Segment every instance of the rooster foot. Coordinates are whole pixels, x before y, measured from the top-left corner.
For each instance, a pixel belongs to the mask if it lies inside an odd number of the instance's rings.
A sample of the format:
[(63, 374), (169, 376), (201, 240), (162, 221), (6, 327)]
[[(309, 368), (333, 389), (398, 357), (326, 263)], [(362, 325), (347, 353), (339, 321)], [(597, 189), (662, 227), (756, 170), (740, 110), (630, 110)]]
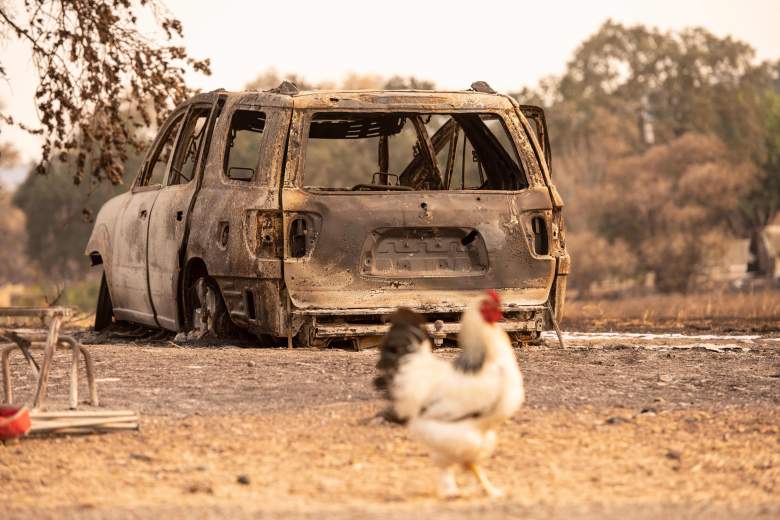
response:
[(504, 496), (504, 491), (492, 484), (484, 473), (481, 467), (475, 464), (469, 464), (467, 467), (479, 483), (484, 491), (492, 498), (500, 498)]
[(440, 477), (438, 493), (439, 497), (443, 499), (454, 499), (460, 497), (461, 493), (457, 484), (453, 467), (451, 466), (442, 470), (441, 477)]

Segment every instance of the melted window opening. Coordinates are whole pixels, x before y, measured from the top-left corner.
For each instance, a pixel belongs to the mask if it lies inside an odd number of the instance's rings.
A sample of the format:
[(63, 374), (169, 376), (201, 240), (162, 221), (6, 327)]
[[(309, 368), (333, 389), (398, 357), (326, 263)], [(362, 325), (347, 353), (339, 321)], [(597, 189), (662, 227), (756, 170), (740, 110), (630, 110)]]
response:
[(450, 114), (351, 112), (347, 113), (317, 113), (313, 115), (309, 130), (304, 169), (304, 185), (307, 189), (325, 191), (493, 190), (520, 190), (528, 187), (526, 176), (507, 128), (499, 115), (490, 113), (456, 113)]

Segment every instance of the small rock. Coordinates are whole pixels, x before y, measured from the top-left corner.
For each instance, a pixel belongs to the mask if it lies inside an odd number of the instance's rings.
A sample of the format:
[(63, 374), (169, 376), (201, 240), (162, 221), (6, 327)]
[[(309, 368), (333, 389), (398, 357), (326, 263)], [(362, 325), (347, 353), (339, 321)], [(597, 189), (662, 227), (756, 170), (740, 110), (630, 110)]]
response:
[(212, 487), (210, 484), (202, 483), (195, 483), (187, 486), (187, 491), (194, 494), (199, 493), (213, 494), (214, 492)]
[(676, 460), (678, 461), (682, 459), (682, 454), (679, 450), (669, 449), (665, 455), (668, 459), (672, 460)]
[(617, 424), (621, 424), (625, 423), (630, 422), (629, 419), (622, 417), (618, 416), (614, 416), (609, 418), (604, 422), (607, 424), (613, 425)]
[(237, 482), (240, 484), (245, 485), (249, 485), (251, 481), (249, 476), (247, 475), (242, 474), (237, 477)]
[(152, 457), (143, 453), (130, 453), (130, 455), (129, 455), (131, 459), (137, 460), (145, 462), (152, 462)]
[(247, 364), (248, 367), (255, 367), (256, 365), (257, 364), (253, 361), (248, 361)]
[(649, 407), (644, 407), (640, 410), (639, 414), (651, 414), (655, 415), (657, 413), (657, 409), (655, 407), (651, 407), (647, 406)]
[(671, 382), (673, 380), (672, 376), (671, 376), (667, 374), (659, 374), (658, 379), (659, 381), (667, 383)]

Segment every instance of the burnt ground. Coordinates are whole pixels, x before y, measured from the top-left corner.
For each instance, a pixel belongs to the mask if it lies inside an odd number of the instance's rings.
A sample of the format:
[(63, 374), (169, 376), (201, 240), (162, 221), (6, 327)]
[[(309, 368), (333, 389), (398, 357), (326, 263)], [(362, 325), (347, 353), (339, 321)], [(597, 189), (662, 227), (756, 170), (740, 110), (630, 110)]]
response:
[[(780, 340), (758, 335), (710, 336), (693, 332), (688, 335), (567, 335), (568, 350), (561, 351), (553, 343), (516, 349), (526, 380), (528, 403), (499, 433), (499, 450), (486, 466), (491, 479), (508, 493), (504, 499), (490, 500), (473, 491), (458, 500), (440, 501), (434, 496), (437, 474), (423, 450), (408, 439), (405, 430), (373, 418), (383, 405), (370, 386), (377, 351), (313, 350), (176, 345), (170, 341), (94, 345), (101, 400), (106, 407), (138, 410), (142, 415), (141, 431), (98, 435), (29, 438), (0, 445), (0, 518), (118, 517), (218, 518), (231, 517), (315, 518), (383, 518), (415, 515), (438, 518), (571, 518), (777, 518), (780, 514)], [(64, 353), (51, 377), (51, 408), (64, 408), (67, 386)], [(14, 363), (15, 387), (21, 399), (28, 397), (33, 386), (17, 356)], [(443, 349), (440, 355), (453, 357), (455, 349)]]

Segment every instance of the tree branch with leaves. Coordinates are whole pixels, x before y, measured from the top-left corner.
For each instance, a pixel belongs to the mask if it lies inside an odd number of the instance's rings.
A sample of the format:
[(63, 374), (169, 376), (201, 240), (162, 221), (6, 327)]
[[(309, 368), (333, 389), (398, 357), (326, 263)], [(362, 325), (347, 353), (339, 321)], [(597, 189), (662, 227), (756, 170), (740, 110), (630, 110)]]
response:
[[(46, 173), (51, 160), (65, 161), (75, 156), (74, 182), (79, 183), (88, 175), (96, 182), (121, 183), (124, 163), (131, 147), (141, 150), (150, 134), (139, 130), (160, 125), (171, 109), (192, 94), (185, 84), (185, 73), (190, 70), (210, 75), (209, 60), (192, 59), (181, 44), (183, 33), (181, 22), (169, 14), (157, 0), (24, 0), (16, 14), (9, 3), (0, 3), (0, 24), (8, 37), (14, 37), (28, 44), (39, 80), (34, 96), (41, 127), (33, 128), (13, 120), (8, 114), (0, 114), (3, 121), (43, 137), (38, 173)], [(149, 15), (155, 29), (153, 36), (143, 35), (138, 19)], [(0, 74), (5, 75), (5, 70), (0, 62)]]

